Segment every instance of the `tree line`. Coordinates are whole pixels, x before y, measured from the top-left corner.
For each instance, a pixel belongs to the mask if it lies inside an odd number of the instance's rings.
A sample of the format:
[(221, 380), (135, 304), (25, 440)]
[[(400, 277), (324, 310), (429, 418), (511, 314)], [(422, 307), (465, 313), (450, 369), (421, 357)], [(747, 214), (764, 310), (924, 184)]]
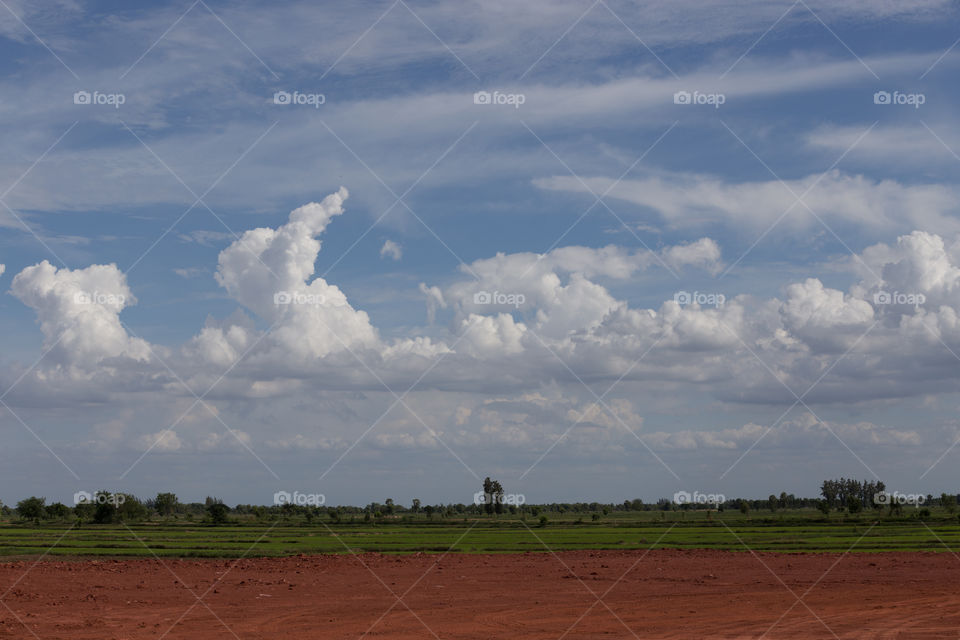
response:
[[(500, 482), (486, 477), (474, 503), (423, 504), (416, 497), (408, 507), (398, 503), (391, 498), (361, 506), (346, 505), (330, 506), (286, 504), (268, 505), (239, 504), (231, 508), (218, 498), (209, 496), (202, 502), (183, 503), (173, 492), (160, 492), (153, 498), (142, 500), (129, 493), (100, 490), (72, 508), (60, 502), (48, 503), (45, 498), (33, 496), (19, 501), (13, 510), (0, 502), (0, 515), (10, 518), (14, 515), (25, 521), (74, 521), (78, 523), (106, 524), (154, 519), (197, 521), (218, 524), (228, 522), (230, 515), (265, 520), (298, 516), (309, 522), (326, 516), (331, 523), (384, 521), (423, 515), (429, 520), (436, 515), (443, 518), (506, 514), (539, 517), (544, 525), (548, 514), (590, 514), (595, 522), (603, 515), (620, 512), (711, 510), (738, 510), (742, 513), (764, 510), (774, 513), (779, 510), (818, 509), (826, 515), (835, 510), (856, 513), (871, 508), (879, 510), (887, 506), (891, 514), (902, 512), (903, 505), (895, 501), (884, 502), (875, 498), (887, 489), (881, 481), (860, 481), (843, 477), (822, 481), (820, 498), (802, 498), (786, 492), (769, 495), (767, 499), (729, 498), (716, 504), (678, 504), (666, 497), (649, 504), (640, 499), (626, 500), (621, 503), (577, 502), (559, 502), (536, 504), (515, 504), (504, 500), (504, 489)], [(959, 503), (957, 494), (943, 493), (938, 497), (928, 494), (923, 500), (923, 507), (940, 506), (952, 514)]]

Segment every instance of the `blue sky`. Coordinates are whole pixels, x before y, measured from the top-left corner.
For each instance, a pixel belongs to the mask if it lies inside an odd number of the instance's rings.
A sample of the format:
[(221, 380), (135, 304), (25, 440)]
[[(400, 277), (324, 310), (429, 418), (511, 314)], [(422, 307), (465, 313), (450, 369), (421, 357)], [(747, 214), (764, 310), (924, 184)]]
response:
[[(66, 501), (77, 489), (118, 488), (145, 495), (169, 489), (190, 500), (219, 494), (230, 502), (267, 502), (277, 489), (323, 492), (331, 503), (468, 501), (486, 474), (532, 501), (654, 499), (682, 490), (762, 497), (781, 490), (812, 496), (823, 478), (842, 475), (881, 479), (906, 492), (953, 490), (960, 341), (960, 253), (956, 179), (960, 138), (957, 122), (958, 12), (949, 2), (677, 2), (646, 6), (614, 2), (284, 4), (199, 2), (163, 5), (58, 1), (44, 7), (8, 0), (0, 9), (0, 107), (6, 149), (0, 164), (0, 401), (3, 502), (35, 493)], [(484, 304), (481, 291), (512, 296), (510, 304)], [(277, 104), (276, 94), (311, 96), (299, 104)]]

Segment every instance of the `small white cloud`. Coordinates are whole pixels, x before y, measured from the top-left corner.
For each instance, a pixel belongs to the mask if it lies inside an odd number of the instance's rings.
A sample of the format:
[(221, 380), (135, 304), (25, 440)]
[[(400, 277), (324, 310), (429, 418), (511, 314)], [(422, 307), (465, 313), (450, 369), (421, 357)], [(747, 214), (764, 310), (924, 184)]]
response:
[(153, 451), (160, 452), (173, 452), (178, 451), (183, 447), (183, 443), (175, 432), (171, 430), (164, 431), (145, 435), (138, 440), (138, 444), (143, 447), (152, 448)]
[(385, 242), (380, 251), (380, 258), (389, 257), (398, 262), (402, 257), (402, 247), (397, 243), (388, 239)]
[(438, 308), (447, 308), (447, 304), (445, 300), (442, 292), (438, 286), (428, 286), (424, 283), (419, 283), (419, 290), (426, 298), (428, 322), (431, 326), (435, 323), (436, 312)]
[(203, 246), (212, 247), (227, 241), (236, 239), (235, 235), (228, 232), (204, 230), (197, 230), (183, 234), (179, 234), (180, 241), (199, 244)]
[(187, 268), (178, 268), (174, 269), (174, 273), (179, 276), (186, 279), (193, 278), (198, 276), (206, 272), (206, 269), (201, 268), (197, 267), (191, 267)]

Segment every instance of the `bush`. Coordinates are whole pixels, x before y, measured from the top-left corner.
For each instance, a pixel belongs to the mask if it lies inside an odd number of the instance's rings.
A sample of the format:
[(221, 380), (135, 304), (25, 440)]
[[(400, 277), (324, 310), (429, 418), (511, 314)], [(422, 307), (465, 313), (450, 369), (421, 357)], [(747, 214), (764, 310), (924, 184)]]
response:
[(542, 514), (539, 518), (539, 526), (544, 528), (547, 524), (549, 520), (547, 516)]
[(213, 524), (217, 525), (226, 523), (228, 519), (229, 507), (219, 500), (214, 500), (207, 505), (207, 512)]
[(45, 498), (31, 497), (26, 499), (19, 501), (16, 509), (19, 516), (25, 520), (32, 520), (37, 521), (44, 516), (45, 510)]

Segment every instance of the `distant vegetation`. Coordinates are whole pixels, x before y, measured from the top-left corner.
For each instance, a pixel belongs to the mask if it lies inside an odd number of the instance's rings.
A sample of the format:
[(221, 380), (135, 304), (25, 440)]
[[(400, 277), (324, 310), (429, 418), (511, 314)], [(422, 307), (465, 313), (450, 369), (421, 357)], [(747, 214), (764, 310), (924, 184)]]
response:
[(504, 500), (504, 489), (498, 481), (486, 478), (478, 495), (483, 498), (472, 503), (422, 504), (421, 499), (414, 499), (409, 507), (390, 499), (361, 506), (342, 505), (330, 506), (292, 504), (266, 505), (240, 504), (230, 507), (217, 497), (207, 497), (203, 503), (182, 503), (174, 493), (164, 492), (144, 501), (129, 493), (100, 491), (75, 506), (47, 502), (44, 497), (30, 497), (19, 501), (14, 509), (0, 503), (0, 517), (9, 524), (50, 524), (99, 525), (126, 523), (189, 523), (215, 525), (282, 522), (310, 524), (388, 524), (446, 522), (453, 520), (484, 518), (527, 521), (543, 527), (552, 522), (594, 523), (628, 521), (669, 521), (701, 518), (708, 520), (733, 512), (745, 518), (783, 521), (787, 516), (808, 521), (811, 517), (836, 518), (836, 514), (869, 518), (901, 518), (946, 520), (954, 518), (958, 502), (956, 494), (919, 496), (913, 504), (889, 498), (885, 501), (876, 497), (885, 493), (885, 483), (841, 478), (823, 481), (819, 498), (800, 498), (785, 492), (764, 499), (728, 498), (716, 504), (691, 503), (679, 504), (664, 497), (651, 504), (637, 498), (619, 503), (579, 502), (572, 503), (516, 504)]

